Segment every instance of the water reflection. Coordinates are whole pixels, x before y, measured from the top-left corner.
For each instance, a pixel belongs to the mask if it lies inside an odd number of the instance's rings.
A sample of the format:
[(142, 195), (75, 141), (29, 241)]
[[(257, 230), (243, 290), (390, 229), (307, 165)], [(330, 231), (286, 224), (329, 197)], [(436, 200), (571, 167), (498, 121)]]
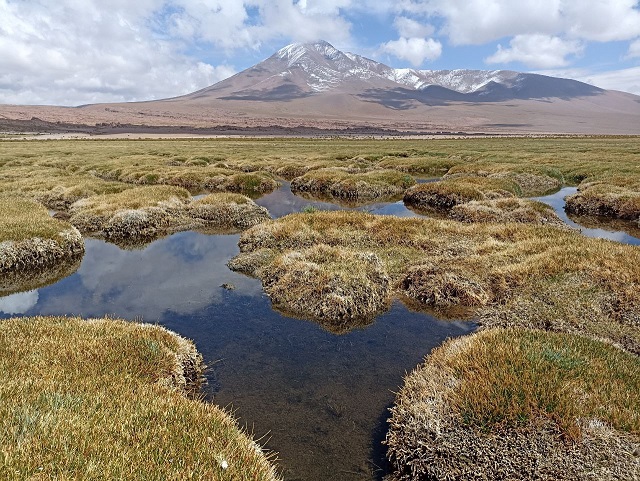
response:
[(38, 290), (28, 291), (14, 294), (4, 297), (0, 297), (0, 312), (6, 314), (12, 315), (17, 314), (22, 314), (30, 310), (37, 304), (39, 297)]
[[(475, 327), (468, 323), (443, 321), (411, 311), (399, 303), (365, 329), (357, 329), (343, 336), (335, 336), (313, 322), (287, 318), (272, 310), (269, 299), (263, 294), (260, 281), (230, 271), (225, 263), (238, 253), (238, 235), (209, 236), (193, 232), (183, 232), (158, 241), (140, 251), (127, 251), (98, 240), (87, 240), (85, 257), (78, 272), (55, 284), (30, 293), (5, 298), (3, 318), (18, 312), (28, 315), (79, 315), (93, 317), (108, 315), (159, 323), (193, 340), (211, 367), (208, 395), (221, 405), (232, 407), (241, 424), (257, 435), (269, 440), (267, 447), (279, 452), (279, 464), (287, 479), (361, 480), (378, 478), (384, 463), (379, 443), (385, 432), (386, 412), (402, 382), (402, 375), (417, 365), (431, 348), (442, 343), (445, 338), (470, 332)], [(232, 284), (236, 288), (228, 291), (221, 284)]]
[(579, 229), (583, 235), (590, 237), (603, 238), (633, 245), (640, 245), (640, 229), (637, 224), (633, 222), (599, 217), (570, 215), (565, 212), (565, 197), (575, 194), (577, 191), (577, 187), (565, 187), (553, 194), (533, 199), (546, 203), (553, 207), (557, 215), (566, 223), (572, 227)]
[(390, 201), (368, 202), (357, 201), (353, 202), (337, 199), (332, 197), (307, 193), (292, 193), (289, 182), (282, 182), (281, 188), (256, 200), (257, 204), (267, 208), (273, 217), (277, 218), (309, 208), (314, 208), (320, 210), (356, 210), (381, 215), (393, 215), (403, 217), (420, 217), (421, 215), (408, 209), (399, 197)]

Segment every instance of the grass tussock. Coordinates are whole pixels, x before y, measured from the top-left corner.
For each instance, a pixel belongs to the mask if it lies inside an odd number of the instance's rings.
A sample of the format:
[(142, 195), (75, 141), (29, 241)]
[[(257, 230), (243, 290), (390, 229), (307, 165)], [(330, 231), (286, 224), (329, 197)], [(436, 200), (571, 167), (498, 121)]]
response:
[(489, 179), (508, 179), (516, 183), (519, 187), (520, 195), (527, 197), (540, 196), (558, 189), (564, 184), (565, 180), (561, 171), (556, 168), (549, 166), (541, 166), (527, 163), (523, 164), (503, 163), (499, 161), (493, 162), (479, 162), (460, 164), (452, 167), (447, 173), (447, 177), (453, 177), (460, 176), (464, 177), (471, 176), (476, 176), (485, 177)]
[(192, 343), (160, 327), (104, 319), (87, 321), (75, 318), (37, 318), (0, 320), (0, 454), (0, 479), (57, 479), (80, 480), (119, 479), (171, 479), (277, 480), (274, 470), (258, 445), (240, 431), (235, 421), (217, 406), (192, 399), (202, 375), (201, 359)]
[(640, 333), (638, 329), (640, 306), (637, 294), (640, 284), (640, 253), (637, 248), (598, 239), (588, 239), (569, 229), (525, 224), (463, 223), (445, 220), (400, 218), (372, 215), (359, 212), (315, 212), (295, 214), (256, 226), (243, 233), (239, 243), (241, 252), (232, 264), (244, 266), (244, 270), (262, 277), (273, 268), (277, 259), (292, 252), (301, 252), (319, 244), (361, 252), (372, 252), (380, 259), (391, 281), (392, 292), (410, 296), (426, 306), (445, 309), (457, 305), (474, 307), (478, 315), (492, 309), (492, 313), (507, 313), (511, 302), (520, 302), (532, 309), (531, 318), (537, 310), (535, 297), (538, 287), (555, 279), (576, 277), (586, 281), (563, 290), (562, 304), (568, 309), (587, 304), (599, 306), (590, 323), (576, 323), (575, 330), (609, 338), (619, 343), (619, 326), (624, 325), (627, 337), (625, 343), (631, 350), (640, 348)]
[(640, 190), (633, 190), (626, 187), (613, 186), (605, 183), (598, 183), (591, 185), (587, 185), (581, 188), (579, 192), (566, 198), (566, 211), (579, 215), (587, 215), (604, 216), (630, 220), (640, 220)]
[(569, 480), (596, 479), (602, 480), (637, 479), (640, 475), (637, 453), (640, 446), (640, 418), (636, 407), (640, 404), (640, 359), (606, 343), (575, 335), (512, 329), (493, 329), (450, 341), (434, 350), (424, 363), (406, 377), (393, 409), (387, 441), (389, 458), (396, 470), (392, 480), (444, 479), (461, 480), (474, 478), (479, 472), (488, 479), (546, 479)]
[(378, 314), (386, 309), (390, 289), (388, 276), (381, 261), (373, 252), (359, 252), (320, 244), (303, 250), (285, 253), (275, 258), (272, 263), (256, 271), (263, 282), (265, 291), (269, 296), (276, 308), (296, 316), (313, 319), (319, 322), (328, 330), (335, 333), (343, 333), (367, 324)]
[(193, 200), (187, 190), (179, 187), (163, 186), (147, 186), (127, 190), (117, 194), (96, 196), (73, 203), (69, 211), (71, 222), (84, 232), (104, 237), (108, 239), (151, 238), (182, 230), (212, 227), (231, 229), (247, 228), (270, 218), (268, 212), (243, 195), (224, 193), (211, 194), (201, 199)]
[(32, 278), (37, 284), (48, 283), (46, 279), (57, 278), (56, 272), (60, 270), (65, 271), (70, 266), (74, 266), (84, 253), (84, 244), (81, 236), (77, 229), (65, 222), (52, 218), (43, 206), (31, 200), (15, 197), (0, 197), (0, 291), (5, 293), (14, 292), (17, 287)]
[(401, 194), (409, 187), (415, 184), (415, 180), (409, 175), (392, 170), (377, 170), (362, 172), (353, 172), (346, 169), (336, 168), (329, 168), (310, 171), (306, 174), (291, 181), (291, 188), (293, 192), (317, 192), (327, 194), (339, 198), (376, 199)]
[(456, 177), (436, 182), (415, 185), (404, 194), (404, 203), (416, 208), (426, 208), (449, 209), (457, 205), (472, 201), (476, 201), (512, 197), (520, 194), (519, 186), (510, 179), (501, 179), (482, 177)]
[(472, 201), (454, 206), (449, 213), (449, 217), (455, 220), (463, 222), (483, 222), (506, 223), (513, 222), (534, 224), (564, 226), (564, 222), (558, 217), (553, 208), (541, 202), (515, 198), (507, 198), (505, 199), (499, 199), (479, 201)]

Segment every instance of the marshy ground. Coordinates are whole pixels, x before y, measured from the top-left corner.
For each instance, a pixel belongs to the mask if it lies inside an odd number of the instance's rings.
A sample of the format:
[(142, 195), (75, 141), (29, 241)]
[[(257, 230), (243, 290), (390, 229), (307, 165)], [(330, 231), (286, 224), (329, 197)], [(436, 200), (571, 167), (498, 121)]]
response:
[[(577, 230), (568, 229), (550, 209), (530, 199), (566, 185), (578, 186), (578, 192), (566, 201), (568, 211), (640, 223), (640, 152), (637, 138), (583, 138), (503, 139), (451, 140), (272, 139), (149, 141), (3, 141), (0, 162), (2, 293), (16, 292), (17, 272), (51, 272), (51, 280), (66, 274), (63, 258), (80, 258), (83, 244), (79, 232), (119, 242), (138, 237), (146, 241), (184, 229), (248, 229), (240, 238), (240, 254), (229, 263), (232, 268), (260, 278), (275, 307), (289, 315), (316, 320), (330, 332), (343, 333), (368, 325), (397, 298), (411, 299), (411, 307), (450, 316), (464, 314), (480, 323), (485, 331), (446, 345), (406, 380), (397, 402), (388, 439), (397, 479), (420, 479), (427, 474), (465, 480), (476, 467), (459, 448), (436, 457), (428, 441), (441, 432), (462, 439), (480, 460), (487, 453), (497, 470), (493, 476), (584, 479), (583, 467), (603, 479), (633, 479), (638, 473), (639, 439), (637, 362), (640, 346), (640, 255), (637, 247), (581, 236)], [(274, 220), (250, 199), (274, 190), (281, 181), (290, 179), (292, 190), (362, 202), (404, 193), (404, 202), (418, 212), (438, 211), (432, 218), (406, 219), (355, 212), (321, 212), (313, 209)], [(507, 366), (488, 372), (461, 369), (469, 357), (482, 362), (480, 353), (506, 353), (503, 358), (487, 359), (487, 366), (503, 366), (504, 358), (517, 362), (521, 380), (534, 391), (530, 393), (515, 381), (507, 400), (492, 397), (507, 375)], [(445, 362), (450, 370), (416, 391), (417, 377)], [(616, 376), (625, 380), (615, 395), (605, 399), (597, 388)], [(487, 388), (486, 400), (470, 406), (463, 394)], [(572, 399), (590, 399), (585, 412), (569, 405)], [(443, 177), (439, 182), (414, 185), (416, 177)], [(442, 395), (442, 385), (463, 385), (464, 389)], [(599, 367), (613, 361), (621, 366), (618, 373)], [(438, 410), (428, 411), (433, 391), (437, 393)], [(533, 463), (533, 459), (549, 459), (556, 467)], [(66, 220), (52, 220), (44, 205)], [(509, 409), (492, 411), (494, 405), (508, 405)], [(532, 455), (518, 462), (522, 450)], [(540, 393), (553, 393), (551, 402)], [(530, 411), (509, 411), (524, 406)]]

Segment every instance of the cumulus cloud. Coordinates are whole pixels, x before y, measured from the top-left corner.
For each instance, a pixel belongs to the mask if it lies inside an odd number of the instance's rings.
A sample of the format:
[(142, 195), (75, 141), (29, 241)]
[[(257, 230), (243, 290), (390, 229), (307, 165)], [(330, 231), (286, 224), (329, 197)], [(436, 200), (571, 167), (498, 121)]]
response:
[(424, 24), (410, 18), (401, 16), (395, 18), (393, 25), (396, 29), (401, 37), (410, 38), (429, 37), (436, 31), (430, 24)]
[(636, 58), (640, 58), (640, 39), (636, 40), (630, 44), (626, 57), (628, 59)]
[[(51, 103), (69, 105), (100, 102), (146, 100), (177, 96), (205, 87), (234, 74), (236, 70), (228, 60), (239, 52), (257, 50), (267, 42), (303, 41), (327, 38), (337, 42), (348, 43), (351, 24), (341, 16), (341, 9), (350, 6), (351, 0), (307, 1), (277, 0), (210, 0), (138, 0), (134, 2), (115, 0), (107, 5), (99, 0), (20, 1), (0, 0), (0, 102), (23, 104)], [(211, 58), (221, 59), (214, 63)]]
[(510, 41), (510, 45), (507, 49), (499, 45), (496, 53), (484, 60), (491, 64), (500, 63), (521, 62), (531, 67), (540, 68), (550, 68), (567, 65), (568, 61), (566, 57), (570, 55), (576, 55), (581, 53), (583, 49), (582, 45), (579, 41), (571, 40), (564, 40), (558, 37), (554, 37), (540, 34), (535, 34), (531, 35), (517, 35)]
[(640, 96), (640, 66), (630, 68), (591, 74), (586, 74), (577, 79), (605, 89), (618, 90), (635, 94)]
[(621, 40), (632, 39), (640, 35), (640, 13), (636, 0), (522, 0), (515, 2), (508, 0), (404, 0), (399, 3), (401, 10), (443, 20), (444, 24), (441, 33), (447, 35), (453, 44), (482, 44), (505, 37), (532, 34), (542, 34), (552, 36), (565, 36), (576, 39), (602, 41)]
[(441, 56), (442, 50), (442, 46), (440, 42), (431, 38), (427, 39), (421, 38), (410, 38), (400, 37), (398, 40), (390, 41), (381, 45), (380, 49), (382, 52), (390, 54), (400, 59), (407, 60), (415, 67), (417, 67), (424, 63), (425, 60), (434, 60)]

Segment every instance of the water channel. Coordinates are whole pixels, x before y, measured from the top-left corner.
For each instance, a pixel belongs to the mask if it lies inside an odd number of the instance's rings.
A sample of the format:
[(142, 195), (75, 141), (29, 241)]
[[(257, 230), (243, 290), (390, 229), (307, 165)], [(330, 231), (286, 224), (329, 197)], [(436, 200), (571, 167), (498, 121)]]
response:
[[(210, 366), (206, 395), (208, 399), (231, 409), (240, 422), (269, 449), (278, 453), (278, 464), (285, 480), (364, 480), (381, 479), (386, 469), (383, 445), (388, 411), (407, 371), (413, 369), (431, 349), (446, 339), (471, 332), (476, 326), (469, 322), (439, 320), (422, 313), (413, 312), (397, 301), (369, 326), (338, 336), (325, 331), (315, 323), (286, 317), (272, 310), (259, 281), (230, 271), (225, 263), (238, 253), (238, 235), (206, 235), (194, 232), (183, 232), (158, 240), (139, 250), (126, 250), (99, 240), (87, 239), (85, 256), (78, 271), (55, 284), (36, 290), (0, 298), (0, 318), (15, 315), (76, 315), (84, 317), (109, 316), (160, 324), (193, 340)], [(285, 182), (280, 190), (256, 200), (277, 217), (312, 206), (319, 209), (356, 209), (384, 215), (417, 216), (399, 200), (358, 206), (306, 199), (292, 194)], [(620, 237), (621, 242), (640, 243), (638, 238), (622, 233), (630, 238)], [(224, 288), (223, 283), (235, 286), (231, 290)], [(549, 196), (542, 201), (557, 202)]]

